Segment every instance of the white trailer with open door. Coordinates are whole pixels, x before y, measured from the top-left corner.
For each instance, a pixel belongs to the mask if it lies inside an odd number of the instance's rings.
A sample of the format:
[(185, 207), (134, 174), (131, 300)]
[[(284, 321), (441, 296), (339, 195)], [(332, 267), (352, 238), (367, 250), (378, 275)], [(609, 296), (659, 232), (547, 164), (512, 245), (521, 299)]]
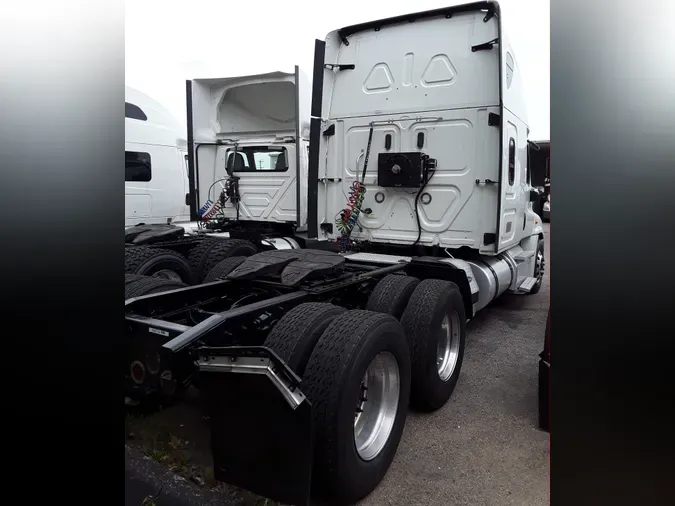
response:
[[(307, 78), (296, 66), (293, 72), (272, 72), (254, 75), (190, 80), (187, 85), (188, 132), (184, 150), (176, 153), (165, 146), (156, 146), (148, 140), (144, 150), (127, 143), (127, 158), (131, 151), (149, 151), (135, 164), (138, 183), (127, 183), (127, 201), (134, 204), (133, 219), (126, 231), (126, 272), (130, 275), (160, 276), (189, 284), (200, 283), (216, 262), (234, 255), (247, 255), (259, 250), (300, 248), (307, 223), (307, 174), (309, 131), (309, 87)], [(140, 205), (152, 202), (157, 213), (161, 202), (170, 203), (181, 209), (181, 219), (159, 214), (152, 220), (139, 211)], [(166, 133), (166, 128), (129, 118), (128, 136), (143, 126), (146, 133)], [(137, 294), (129, 287), (128, 293)]]
[(209, 79), (194, 79), (188, 82), (188, 134), (196, 200), (193, 207), (193, 219), (200, 219), (221, 193), (231, 191), (231, 185), (236, 181), (238, 197), (225, 203), (215, 216), (220, 217), (211, 225), (222, 230), (274, 230), (291, 235), (307, 228), (307, 162), (309, 138), (309, 112), (310, 88), (306, 77), (297, 66), (293, 73), (277, 72), (247, 76)]

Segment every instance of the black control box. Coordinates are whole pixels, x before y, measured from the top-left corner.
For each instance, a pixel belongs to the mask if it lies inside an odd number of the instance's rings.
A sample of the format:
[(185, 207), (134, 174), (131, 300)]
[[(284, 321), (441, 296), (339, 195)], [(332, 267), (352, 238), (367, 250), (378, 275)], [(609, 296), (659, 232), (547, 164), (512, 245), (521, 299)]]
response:
[(396, 187), (419, 188), (423, 183), (424, 178), (430, 168), (435, 168), (436, 164), (436, 160), (430, 158), (422, 152), (400, 152), (398, 153), (379, 153), (378, 158), (378, 186), (385, 187)]

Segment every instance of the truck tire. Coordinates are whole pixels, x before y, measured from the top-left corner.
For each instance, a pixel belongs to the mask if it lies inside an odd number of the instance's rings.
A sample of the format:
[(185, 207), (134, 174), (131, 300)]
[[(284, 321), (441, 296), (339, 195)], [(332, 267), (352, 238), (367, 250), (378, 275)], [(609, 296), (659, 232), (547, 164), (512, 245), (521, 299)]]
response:
[[(352, 504), (366, 496), (376, 488), (386, 473), (398, 448), (405, 423), (410, 393), (410, 356), (404, 332), (400, 324), (393, 316), (362, 310), (351, 310), (335, 318), (321, 336), (311, 355), (305, 371), (301, 388), (312, 404), (315, 444), (313, 479), (313, 490), (317, 495), (342, 504)], [(371, 424), (376, 417), (385, 423)]]
[(193, 273), (196, 282), (201, 282), (201, 278), (198, 276), (205, 254), (214, 246), (213, 242), (217, 240), (213, 238), (204, 238), (192, 247), (187, 257)]
[(182, 255), (171, 250), (160, 248), (152, 248), (140, 246), (125, 249), (125, 273), (130, 274), (137, 274), (179, 281), (184, 283), (191, 284), (193, 280), (192, 271), (188, 262)]
[(466, 318), (462, 294), (455, 283), (434, 279), (429, 279), (421, 282), (414, 291), (404, 312), (401, 322), (409, 342), (412, 366), (411, 405), (423, 411), (433, 411), (443, 406), (450, 397), (456, 385), (460, 372), (465, 348)]
[(207, 273), (202, 282), (203, 283), (208, 283), (225, 279), (230, 272), (243, 263), (246, 259), (246, 257), (240, 256), (227, 258), (219, 262)]
[(190, 251), (189, 260), (193, 272), (195, 277), (195, 282), (200, 283), (208, 272), (219, 262), (226, 258), (234, 256), (242, 256), (247, 257), (257, 253), (256, 247), (250, 241), (235, 239), (206, 239), (198, 244)]
[(149, 277), (145, 276), (136, 274), (125, 274), (125, 286), (136, 281), (143, 279), (147, 279)]
[(545, 243), (544, 239), (539, 239), (535, 256), (535, 264), (534, 275), (537, 279), (537, 281), (528, 294), (532, 295), (538, 293), (541, 289), (545, 267)]
[(367, 310), (391, 315), (400, 320), (401, 317), (410, 297), (421, 280), (413, 277), (391, 274), (379, 281), (370, 296), (366, 308)]
[(125, 289), (125, 300), (136, 297), (182, 288), (188, 286), (184, 283), (166, 279), (150, 277), (146, 277), (143, 279), (137, 280), (126, 284)]
[(203, 272), (204, 276), (218, 263), (227, 258), (238, 256), (247, 257), (257, 253), (255, 245), (249, 241), (237, 239), (228, 239), (224, 240), (216, 240), (216, 245), (208, 251), (204, 259)]
[(302, 377), (311, 354), (320, 337), (332, 321), (339, 315), (345, 312), (345, 308), (326, 303), (304, 303), (297, 306), (284, 315), (275, 325), (263, 345), (274, 351), (298, 376)]

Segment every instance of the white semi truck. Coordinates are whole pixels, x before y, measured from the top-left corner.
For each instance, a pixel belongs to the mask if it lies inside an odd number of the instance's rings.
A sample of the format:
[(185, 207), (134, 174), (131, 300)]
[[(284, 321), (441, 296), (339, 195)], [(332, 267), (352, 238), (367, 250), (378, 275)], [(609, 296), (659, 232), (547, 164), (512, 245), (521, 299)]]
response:
[[(302, 119), (301, 85), (278, 85), (278, 95), (253, 88), (234, 94), (224, 80), (188, 82), (188, 144), (193, 220), (221, 182), (221, 217), (206, 219), (203, 228), (231, 235), (243, 251), (200, 266), (202, 283), (177, 287), (174, 280), (141, 280), (162, 293), (137, 293), (126, 301), (128, 357), (126, 384), (129, 399), (171, 401), (197, 377), (209, 404), (215, 477), (285, 503), (307, 504), (312, 495), (348, 505), (368, 495), (380, 482), (395, 455), (409, 407), (430, 412), (444, 406), (458, 383), (465, 348), (466, 322), (502, 293), (527, 294), (539, 291), (544, 271), (543, 229), (532, 203), (539, 195), (531, 186), (528, 164), (528, 129), (519, 69), (502, 25), (498, 2), (477, 2), (345, 27), (316, 42), (310, 116), (307, 173), (301, 171), (307, 128)], [(295, 176), (278, 165), (253, 169), (254, 162), (271, 154), (297, 160)]]
[(181, 125), (168, 111), (155, 100), (127, 85), (125, 92), (125, 227), (143, 224), (164, 224), (189, 220), (189, 208), (187, 200), (189, 196), (187, 156), (187, 141)]
[(126, 296), (149, 294), (158, 288), (149, 279), (138, 285), (141, 274), (189, 284), (199, 283), (217, 262), (229, 256), (251, 254), (264, 249), (297, 248), (304, 244), (301, 235), (306, 235), (310, 88), (306, 77), (297, 66), (293, 72), (277, 72), (213, 79), (194, 79), (187, 83), (189, 150), (178, 140), (169, 115), (157, 104), (146, 97), (136, 96), (134, 103), (127, 103), (128, 115), (136, 113), (127, 119), (127, 179), (136, 179), (126, 183), (127, 226), (126, 230), (125, 269), (128, 277)]

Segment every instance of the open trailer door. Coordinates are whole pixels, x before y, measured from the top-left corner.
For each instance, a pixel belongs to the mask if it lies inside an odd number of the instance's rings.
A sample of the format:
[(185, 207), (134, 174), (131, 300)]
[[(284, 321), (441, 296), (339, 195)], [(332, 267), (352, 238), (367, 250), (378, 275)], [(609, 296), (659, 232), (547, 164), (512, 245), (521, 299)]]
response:
[(191, 218), (199, 221), (206, 206), (216, 201), (231, 179), (237, 178), (239, 201), (227, 200), (215, 216), (229, 220), (286, 224), (302, 227), (306, 222), (307, 211), (301, 193), (307, 186), (295, 184), (298, 180), (303, 181), (302, 169), (306, 170), (306, 142), (302, 139), (303, 131), (309, 132), (303, 123), (303, 114), (309, 115), (308, 83), (297, 65), (293, 73), (281, 72), (221, 78), (195, 79), (187, 81), (188, 133), (191, 194)]

